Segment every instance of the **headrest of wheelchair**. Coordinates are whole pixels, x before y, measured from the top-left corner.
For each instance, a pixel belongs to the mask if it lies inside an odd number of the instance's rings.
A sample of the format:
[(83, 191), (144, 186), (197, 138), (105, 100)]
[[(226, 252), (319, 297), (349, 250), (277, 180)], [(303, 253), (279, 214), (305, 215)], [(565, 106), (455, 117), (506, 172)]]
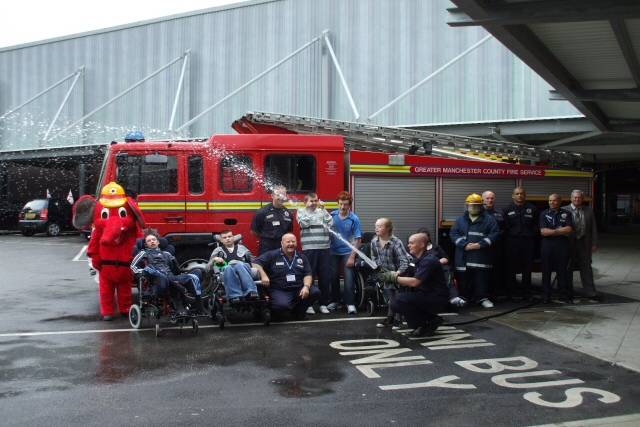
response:
[[(159, 247), (161, 250), (165, 250), (169, 249), (169, 246), (173, 251), (173, 246), (169, 244), (169, 241), (164, 237), (159, 237)], [(136, 241), (136, 249), (140, 251), (140, 250), (144, 249), (145, 245), (145, 241), (144, 238), (138, 238)]]
[[(242, 234), (237, 234), (233, 236), (233, 240), (234, 244), (235, 244), (242, 240)], [(214, 240), (217, 242), (222, 243), (221, 235), (219, 234), (214, 234)]]

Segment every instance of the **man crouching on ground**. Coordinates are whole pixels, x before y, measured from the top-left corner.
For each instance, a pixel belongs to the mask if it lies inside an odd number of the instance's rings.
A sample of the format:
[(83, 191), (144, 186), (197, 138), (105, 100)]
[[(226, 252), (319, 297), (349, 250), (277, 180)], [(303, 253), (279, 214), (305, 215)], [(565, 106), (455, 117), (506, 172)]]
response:
[(384, 272), (385, 280), (394, 281), (399, 285), (411, 288), (413, 292), (399, 293), (392, 308), (397, 313), (405, 316), (408, 326), (414, 330), (408, 336), (415, 337), (428, 336), (433, 334), (442, 323), (442, 319), (438, 314), (446, 309), (449, 292), (447, 288), (443, 267), (435, 256), (426, 253), (427, 237), (423, 232), (410, 236), (408, 243), (409, 251), (413, 258), (412, 262), (415, 266), (414, 272), (407, 272), (411, 277), (398, 276), (396, 272)]
[(297, 251), (297, 240), (295, 234), (287, 233), (282, 237), (281, 248), (268, 251), (256, 258), (253, 265), (259, 270), (262, 286), (269, 287), (272, 302), (271, 308), (276, 311), (290, 310), (299, 319), (304, 319), (306, 309), (319, 298), (320, 292), (317, 286), (313, 286), (313, 278), (310, 264), (305, 255)]

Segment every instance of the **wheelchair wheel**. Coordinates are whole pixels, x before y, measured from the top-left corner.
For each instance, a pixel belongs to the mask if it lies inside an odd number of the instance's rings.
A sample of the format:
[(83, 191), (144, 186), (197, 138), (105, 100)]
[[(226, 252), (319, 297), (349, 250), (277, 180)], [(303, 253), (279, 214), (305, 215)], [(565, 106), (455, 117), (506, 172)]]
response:
[(161, 330), (159, 323), (156, 323), (155, 326), (155, 336), (158, 337), (160, 336)]
[(269, 326), (271, 321), (271, 311), (268, 309), (264, 309), (262, 314), (263, 322), (265, 326)]
[(140, 308), (141, 307), (136, 304), (132, 304), (130, 307), (128, 315), (129, 320), (130, 324), (133, 328), (138, 329), (141, 327), (142, 321), (142, 313)]
[(367, 312), (369, 316), (373, 316), (375, 312), (375, 304), (372, 300), (368, 300), (367, 303)]
[(226, 320), (223, 314), (222, 313), (218, 313), (216, 316), (216, 319), (218, 323), (218, 325), (220, 329), (224, 329)]
[(192, 326), (194, 335), (196, 335), (198, 334), (199, 326), (197, 319), (192, 319)]
[(360, 308), (364, 307), (365, 301), (365, 289), (366, 283), (364, 277), (360, 271), (354, 271), (354, 302), (356, 307)]

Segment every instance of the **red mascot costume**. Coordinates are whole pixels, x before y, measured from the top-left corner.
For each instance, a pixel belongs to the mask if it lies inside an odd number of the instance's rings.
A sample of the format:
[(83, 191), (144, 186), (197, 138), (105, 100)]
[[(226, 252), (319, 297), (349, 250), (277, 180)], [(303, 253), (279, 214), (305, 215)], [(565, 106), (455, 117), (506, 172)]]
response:
[(144, 222), (141, 211), (133, 199), (126, 196), (124, 189), (113, 181), (103, 187), (98, 202), (91, 196), (82, 196), (74, 206), (73, 221), (75, 227), (85, 230), (92, 226), (92, 232), (86, 255), (91, 259), (92, 266), (99, 271), (100, 307), (103, 320), (112, 320), (115, 313), (115, 296), (117, 292), (118, 309), (121, 314), (128, 315), (128, 311), (131, 304), (131, 289), (133, 278), (130, 266), (132, 259), (132, 252), (137, 238), (142, 237)]

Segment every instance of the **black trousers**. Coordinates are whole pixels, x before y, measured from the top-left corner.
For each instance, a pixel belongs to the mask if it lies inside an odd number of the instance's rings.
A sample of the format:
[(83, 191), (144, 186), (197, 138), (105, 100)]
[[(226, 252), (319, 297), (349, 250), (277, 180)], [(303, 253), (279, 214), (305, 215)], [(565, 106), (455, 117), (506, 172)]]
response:
[[(507, 237), (506, 242), (506, 251), (507, 289), (508, 295), (518, 294), (527, 297), (531, 295), (531, 277), (534, 253), (534, 239), (523, 237)], [(522, 280), (520, 289), (517, 284), (516, 277), (517, 272), (522, 272)]]
[(445, 311), (447, 304), (447, 299), (435, 298), (419, 291), (416, 292), (406, 292), (398, 293), (395, 300), (392, 304), (392, 309), (395, 313), (403, 315), (407, 321), (408, 327), (414, 329), (421, 326), (426, 326), (427, 323), (439, 318), (438, 313)]
[(550, 299), (552, 294), (551, 279), (551, 275), (555, 270), (557, 280), (559, 293), (562, 298), (569, 299), (573, 299), (573, 287), (568, 277), (569, 251), (569, 243), (567, 238), (556, 239), (552, 238), (542, 238), (541, 245), (542, 278), (543, 296), (546, 299)]
[(584, 296), (589, 297), (593, 297), (597, 295), (593, 276), (592, 265), (592, 249), (589, 240), (584, 238), (579, 239), (572, 239), (570, 242), (570, 251), (571, 257), (569, 275), (569, 283), (573, 289), (573, 270), (578, 269), (580, 273), (581, 282), (583, 290)]
[(491, 297), (507, 295), (506, 282), (506, 274), (504, 262), (505, 253), (504, 248), (504, 241), (499, 240), (490, 247), (491, 259), (493, 267), (490, 272), (489, 283), (489, 293)]
[(473, 268), (467, 267), (466, 271), (462, 272), (457, 272), (458, 278), (458, 282), (461, 287), (460, 291), (462, 296), (469, 301), (481, 301), (481, 300), (489, 297), (489, 281), (491, 273), (491, 269)]
[(320, 305), (328, 305), (331, 301), (331, 281), (332, 277), (331, 270), (331, 253), (329, 248), (323, 249), (303, 250), (303, 253), (307, 258), (311, 266), (313, 276), (318, 278), (318, 286), (321, 292)]

